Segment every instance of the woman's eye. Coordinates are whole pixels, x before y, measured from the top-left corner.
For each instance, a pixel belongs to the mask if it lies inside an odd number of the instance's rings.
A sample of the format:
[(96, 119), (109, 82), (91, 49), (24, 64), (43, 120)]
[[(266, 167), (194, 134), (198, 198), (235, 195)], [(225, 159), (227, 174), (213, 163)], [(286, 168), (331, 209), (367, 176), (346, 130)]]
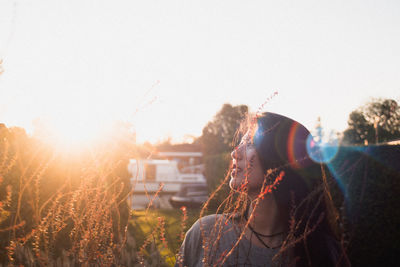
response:
[(250, 148), (254, 148), (255, 147), (253, 143), (249, 142), (247, 144), (246, 142), (246, 147)]

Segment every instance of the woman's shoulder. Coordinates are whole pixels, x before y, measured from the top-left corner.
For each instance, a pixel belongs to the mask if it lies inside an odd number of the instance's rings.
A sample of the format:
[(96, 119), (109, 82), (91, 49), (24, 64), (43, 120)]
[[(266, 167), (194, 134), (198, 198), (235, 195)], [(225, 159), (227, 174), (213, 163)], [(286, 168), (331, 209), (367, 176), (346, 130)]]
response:
[(214, 232), (218, 232), (221, 230), (230, 230), (232, 229), (234, 225), (233, 221), (235, 220), (235, 216), (232, 216), (228, 214), (211, 214), (213, 215), (208, 215), (200, 218), (195, 222), (189, 230), (189, 232), (201, 232), (206, 234), (207, 235)]
[(179, 262), (180, 263), (185, 266), (198, 266), (204, 258), (204, 250), (216, 241), (221, 229), (221, 225), (225, 226), (227, 222), (228, 216), (224, 214), (213, 214), (211, 215), (205, 216), (198, 219), (186, 233), (185, 238), (178, 255), (177, 264), (174, 266), (179, 266)]
[(201, 240), (208, 240), (211, 234), (211, 233), (215, 232), (216, 226), (219, 225), (219, 221), (223, 220), (224, 216), (225, 215), (217, 214), (213, 214), (211, 215), (205, 216), (198, 219), (191, 227), (186, 233), (184, 242), (184, 246), (187, 247), (196, 247), (198, 250), (200, 244), (204, 241)]
[(200, 218), (196, 221), (198, 222), (205, 225), (210, 224), (212, 224), (218, 221), (222, 220), (226, 218), (226, 215), (224, 214), (210, 214), (212, 215), (208, 215)]
[(213, 215), (208, 215), (200, 218), (194, 223), (190, 230), (191, 231), (209, 231), (219, 223), (226, 220), (226, 216), (222, 214), (211, 214)]

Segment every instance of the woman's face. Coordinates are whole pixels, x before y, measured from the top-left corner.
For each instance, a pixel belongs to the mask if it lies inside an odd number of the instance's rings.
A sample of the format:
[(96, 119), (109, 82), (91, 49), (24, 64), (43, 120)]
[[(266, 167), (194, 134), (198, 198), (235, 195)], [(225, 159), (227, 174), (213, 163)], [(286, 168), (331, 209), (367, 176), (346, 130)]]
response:
[(246, 189), (248, 194), (254, 193), (257, 194), (259, 193), (264, 181), (264, 172), (260, 162), (258, 154), (252, 141), (249, 131), (242, 139), (240, 144), (233, 150), (231, 154), (232, 160), (232, 165), (230, 185), (231, 189), (239, 191)]

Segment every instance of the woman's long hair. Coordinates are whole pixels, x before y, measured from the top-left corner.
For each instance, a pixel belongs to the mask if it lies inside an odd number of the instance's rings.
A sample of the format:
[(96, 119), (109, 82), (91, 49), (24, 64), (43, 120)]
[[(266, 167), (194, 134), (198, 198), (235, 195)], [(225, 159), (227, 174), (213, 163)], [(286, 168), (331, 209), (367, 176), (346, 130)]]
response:
[[(280, 250), (272, 260), (286, 258), (284, 262), (292, 266), (348, 266), (347, 259), (337, 240), (338, 233), (336, 225), (338, 217), (329, 192), (329, 173), (324, 170), (324, 166), (311, 160), (310, 153), (317, 153), (313, 156), (318, 157), (318, 151), (310, 133), (303, 125), (291, 119), (278, 114), (268, 112), (257, 116), (249, 117), (238, 130), (237, 139), (244, 133), (250, 134), (260, 160), (261, 165), (264, 171), (264, 181), (257, 199), (249, 200), (245, 185), (238, 190), (232, 191), (219, 207), (217, 213), (231, 214), (227, 217), (223, 216), (213, 229), (211, 236), (221, 236), (221, 225), (227, 224), (226, 220), (231, 220), (244, 226), (239, 234), (239, 239), (225, 256), (229, 256), (239, 244), (240, 239), (244, 237), (244, 230), (249, 224), (249, 218), (254, 215), (248, 213), (250, 204), (257, 205), (266, 194), (273, 194), (277, 202), (279, 210), (289, 219), (287, 237), (283, 242)], [(202, 216), (213, 198), (227, 183), (229, 179), (229, 171), (223, 182), (213, 193), (202, 209), (200, 216)], [(205, 245), (205, 262), (215, 262), (211, 255)], [(217, 264), (223, 264), (224, 259), (218, 257)]]
[(313, 158), (318, 157), (318, 149), (309, 131), (301, 124), (291, 119), (278, 114), (267, 112), (255, 118), (257, 122), (253, 134), (253, 142), (264, 170), (266, 179), (274, 177), (279, 173), (284, 173), (284, 177), (280, 180), (278, 185), (271, 192), (274, 196), (280, 209), (289, 220), (288, 225), (288, 235), (282, 246), (281, 252), (293, 248), (296, 266), (334, 266), (338, 263), (341, 253), (336, 239), (337, 229), (336, 224), (338, 217), (331, 198), (327, 177), (327, 172), (322, 164), (316, 163), (311, 159), (310, 154), (314, 153)]

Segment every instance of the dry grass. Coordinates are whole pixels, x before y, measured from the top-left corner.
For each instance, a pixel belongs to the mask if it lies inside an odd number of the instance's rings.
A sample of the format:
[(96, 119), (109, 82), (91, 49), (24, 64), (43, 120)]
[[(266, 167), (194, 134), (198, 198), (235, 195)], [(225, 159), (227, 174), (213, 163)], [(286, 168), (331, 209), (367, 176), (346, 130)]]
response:
[[(0, 265), (15, 266), (157, 266), (166, 264), (171, 266), (175, 260), (175, 249), (169, 251), (167, 256), (162, 254), (170, 245), (167, 237), (165, 217), (159, 216), (157, 223), (147, 236), (144, 244), (136, 243), (133, 229), (129, 225), (133, 219), (127, 201), (129, 195), (135, 193), (130, 191), (129, 176), (127, 172), (127, 159), (133, 155), (120, 150), (122, 146), (105, 146), (79, 154), (63, 155), (25, 136), (16, 138), (10, 131), (0, 142), (0, 190), (6, 194), (0, 194), (0, 233), (1, 237), (0, 256)], [(157, 254), (159, 260), (156, 264), (150, 261)], [(146, 220), (151, 220), (153, 214), (148, 213)], [(159, 239), (163, 248), (157, 247)], [(182, 233), (176, 236), (182, 237)]]

